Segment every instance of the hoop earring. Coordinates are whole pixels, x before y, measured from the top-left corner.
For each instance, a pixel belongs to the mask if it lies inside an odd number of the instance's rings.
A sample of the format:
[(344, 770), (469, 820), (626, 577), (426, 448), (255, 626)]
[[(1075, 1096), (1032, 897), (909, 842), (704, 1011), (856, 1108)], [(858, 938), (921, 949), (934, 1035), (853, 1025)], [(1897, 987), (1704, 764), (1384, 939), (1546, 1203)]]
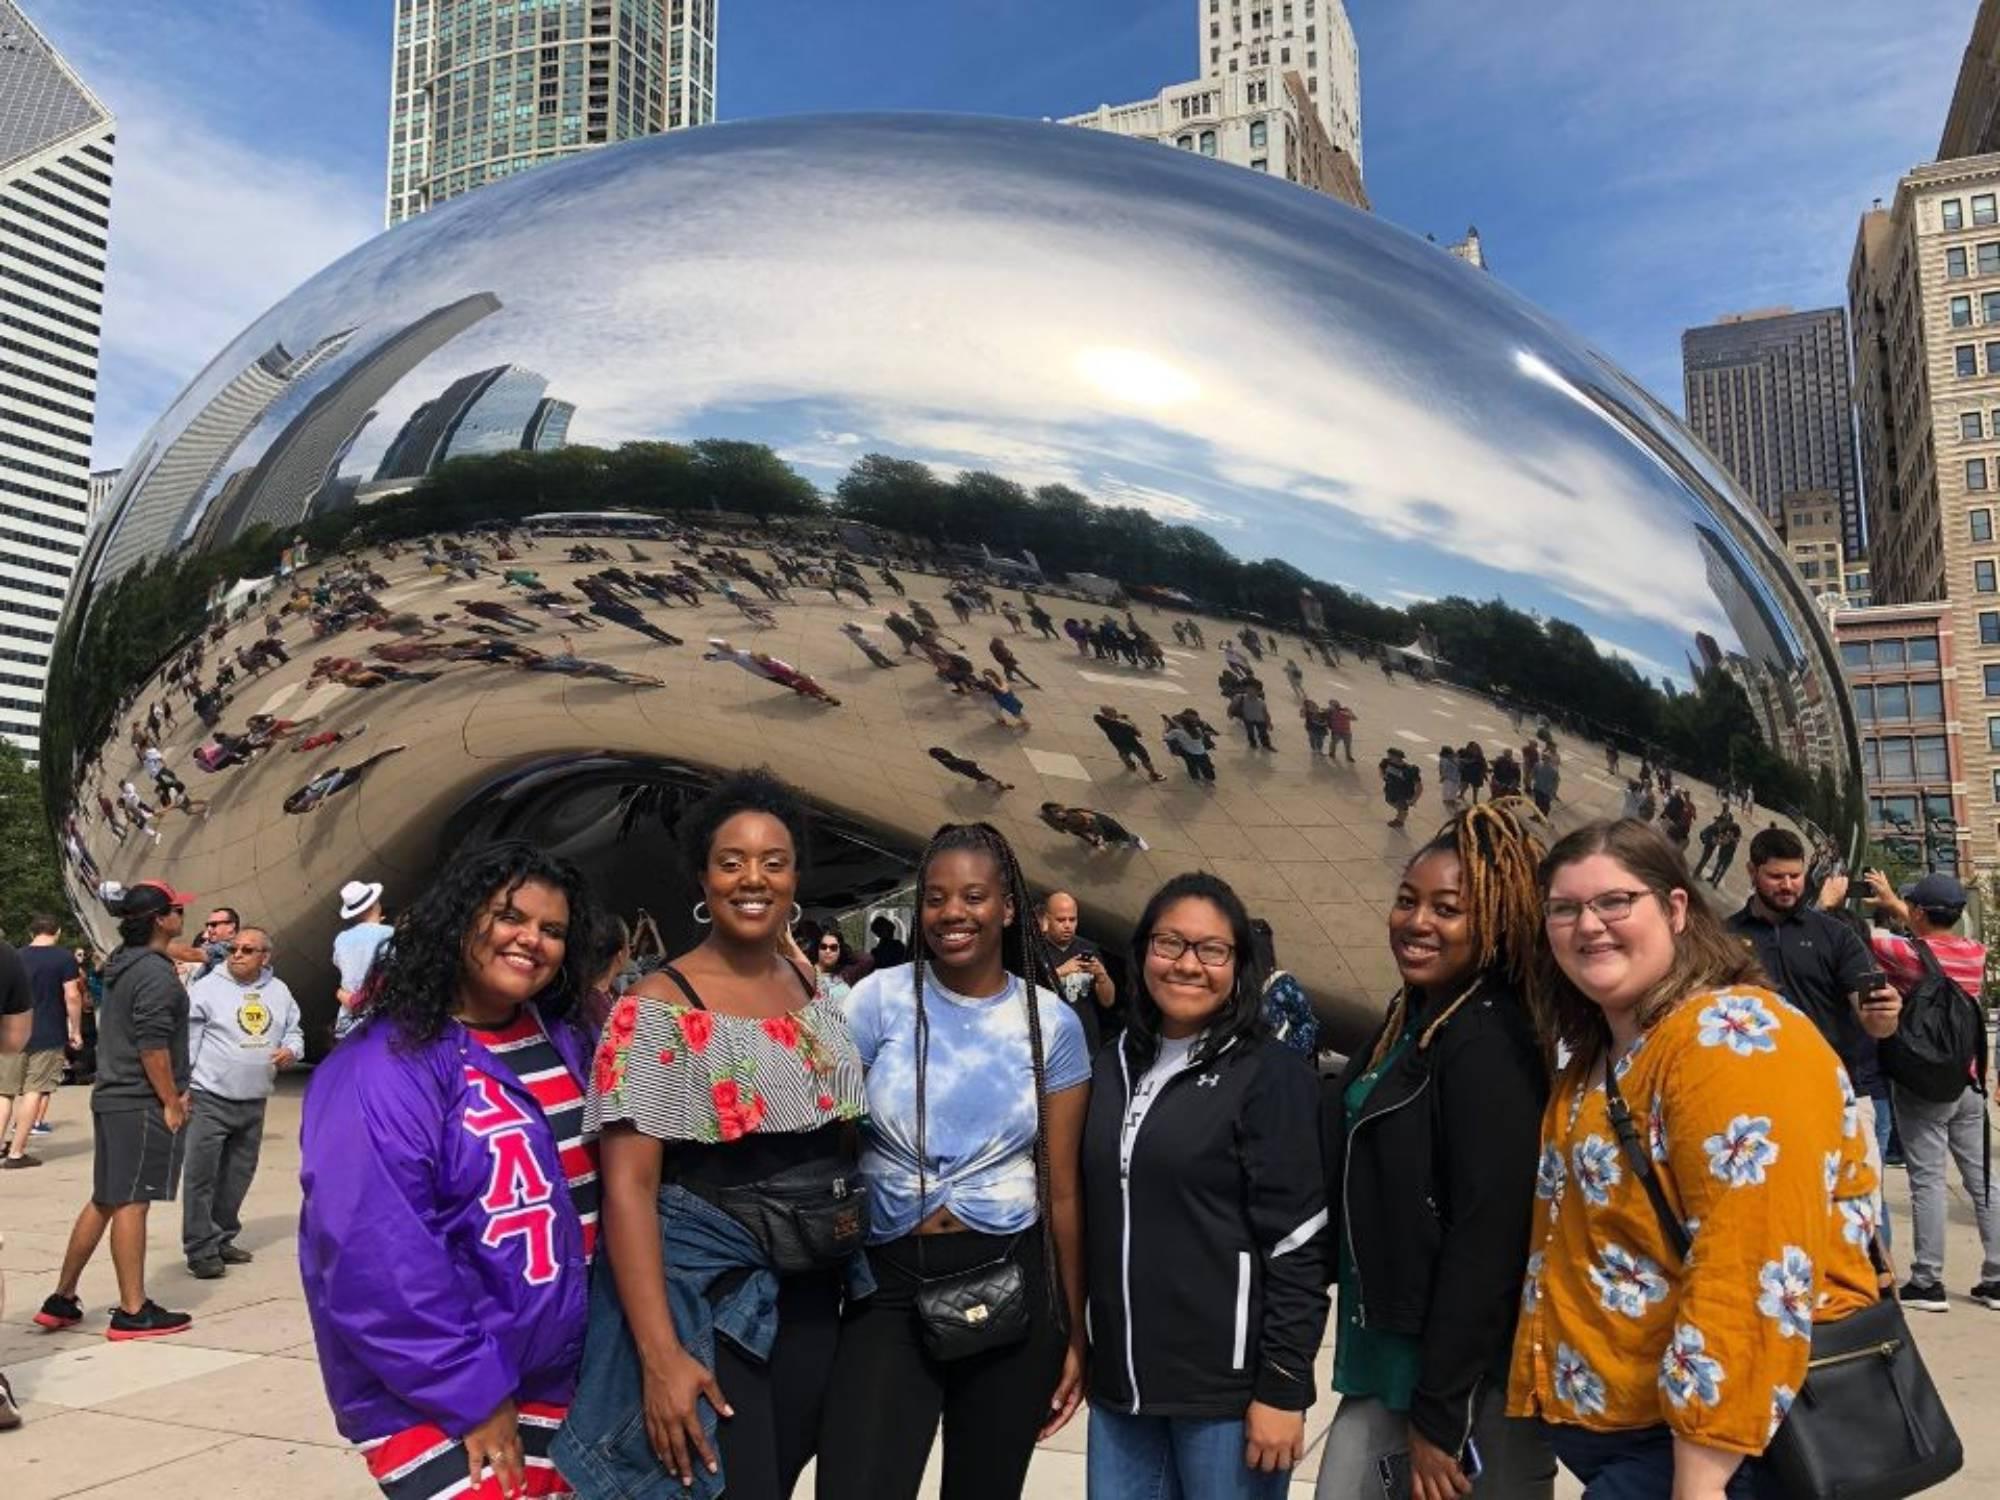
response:
[(712, 921), (712, 915), (705, 900), (697, 903), (692, 910), (693, 920), (700, 925), (709, 925)]
[(796, 926), (803, 920), (804, 913), (800, 904), (795, 901), (792, 906), (791, 925)]

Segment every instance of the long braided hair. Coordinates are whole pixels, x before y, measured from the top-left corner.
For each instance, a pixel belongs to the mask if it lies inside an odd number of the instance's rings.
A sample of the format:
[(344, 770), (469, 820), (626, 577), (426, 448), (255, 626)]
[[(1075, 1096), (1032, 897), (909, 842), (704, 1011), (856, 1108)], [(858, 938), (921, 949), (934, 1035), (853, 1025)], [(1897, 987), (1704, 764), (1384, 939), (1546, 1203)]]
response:
[(1033, 1151), (1038, 1213), (1050, 1306), (1059, 1326), (1068, 1332), (1068, 1314), (1053, 1235), (1045, 1057), (1038, 994), (1057, 988), (1053, 968), (1032, 918), (1034, 903), (1018, 860), (1005, 836), (988, 822), (941, 825), (923, 852), (917, 868), (915, 905), (911, 921), (912, 984), (915, 1001), (916, 1105), (919, 1206), (926, 1193), (927, 1063), (930, 1031), (925, 993), (926, 968), (930, 957), (922, 923), (922, 906), (930, 868), (937, 856), (954, 851), (970, 851), (990, 857), (999, 873), (1002, 894), (1014, 911), (1014, 922), (1002, 932), (1002, 968), (1024, 982), (1036, 1108), (1036, 1133)]
[[(1553, 1065), (1554, 1026), (1545, 986), (1537, 982), (1535, 959), (1542, 918), (1539, 870), (1544, 848), (1516, 810), (1519, 798), (1470, 805), (1456, 813), (1406, 864), (1405, 873), (1431, 854), (1446, 852), (1456, 856), (1460, 866), (1460, 899), (1472, 925), (1476, 975), (1496, 974), (1508, 980), (1526, 1008), (1547, 1064)], [(1406, 988), (1398, 990), (1370, 1060), (1370, 1068), (1378, 1068), (1404, 1030), (1410, 1002)], [(1479, 986), (1475, 980), (1432, 1020), (1417, 1043), (1421, 1050)]]

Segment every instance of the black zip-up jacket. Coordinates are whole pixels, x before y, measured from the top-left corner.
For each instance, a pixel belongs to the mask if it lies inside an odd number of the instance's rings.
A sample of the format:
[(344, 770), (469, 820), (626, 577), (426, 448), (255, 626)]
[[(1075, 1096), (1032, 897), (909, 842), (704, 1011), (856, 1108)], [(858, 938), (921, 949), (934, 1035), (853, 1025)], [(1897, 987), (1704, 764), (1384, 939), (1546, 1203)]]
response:
[[(1431, 1038), (1427, 1048), (1413, 1044), (1373, 1088), (1352, 1132), (1346, 1129), (1343, 1096), (1368, 1063), (1380, 1034), (1352, 1057), (1340, 1078), (1324, 1087), (1322, 1119), (1327, 1192), (1335, 1234), (1343, 1236), (1359, 1284), (1360, 1319), (1366, 1326), (1421, 1339), (1422, 1364), (1409, 1418), (1420, 1433), (1450, 1454), (1461, 1455), (1488, 1380), (1502, 1377), (1510, 1351), (1528, 1250), (1541, 1119), (1550, 1086), (1526, 1008), (1500, 980), (1489, 977)], [(1436, 1006), (1418, 1006), (1419, 1038)]]
[(1330, 1266), (1324, 1181), (1316, 1147), (1317, 1078), (1302, 1057), (1267, 1037), (1241, 1037), (1169, 1080), (1155, 1098), (1135, 1141), (1129, 1175), (1121, 1170), (1121, 1134), (1133, 1089), (1146, 1071), (1131, 1060), (1131, 1037), (1098, 1055), (1082, 1144), (1092, 1400), (1116, 1411), (1157, 1416), (1236, 1417), (1254, 1400), (1285, 1410), (1304, 1410), (1314, 1400), (1313, 1360), (1325, 1332)]

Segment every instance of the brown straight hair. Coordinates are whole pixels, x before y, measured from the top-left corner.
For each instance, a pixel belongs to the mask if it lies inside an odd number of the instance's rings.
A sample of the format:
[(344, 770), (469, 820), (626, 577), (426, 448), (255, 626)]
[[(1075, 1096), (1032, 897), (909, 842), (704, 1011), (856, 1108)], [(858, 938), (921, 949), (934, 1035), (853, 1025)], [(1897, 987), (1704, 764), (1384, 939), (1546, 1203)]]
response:
[[(1705, 989), (1741, 984), (1767, 985), (1769, 981), (1750, 948), (1731, 935), (1700, 892), (1679, 851), (1652, 825), (1636, 819), (1600, 820), (1577, 828), (1552, 847), (1539, 865), (1539, 888), (1545, 902), (1556, 871), (1598, 853), (1610, 856), (1665, 904), (1676, 889), (1687, 894), (1685, 928), (1674, 938), (1674, 960), (1666, 975), (1641, 999), (1637, 1012), (1642, 1032), (1657, 1024), (1683, 1000)], [(1604, 1047), (1606, 1027), (1601, 1008), (1578, 988), (1557, 965), (1544, 921), (1536, 945), (1538, 982), (1552, 1010), (1557, 1038), (1571, 1051), (1572, 1067), (1587, 1070)]]

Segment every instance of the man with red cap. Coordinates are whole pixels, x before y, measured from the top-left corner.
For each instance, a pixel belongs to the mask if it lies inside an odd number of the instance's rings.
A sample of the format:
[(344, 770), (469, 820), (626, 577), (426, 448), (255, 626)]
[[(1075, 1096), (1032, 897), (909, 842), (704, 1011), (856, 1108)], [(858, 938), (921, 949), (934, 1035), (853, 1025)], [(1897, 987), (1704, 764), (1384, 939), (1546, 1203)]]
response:
[(162, 882), (144, 881), (125, 888), (108, 884), (101, 893), (119, 922), (121, 945), (104, 966), (105, 995), (99, 1010), (98, 1068), (93, 1089), (94, 1167), (92, 1194), (72, 1229), (55, 1289), (34, 1319), (45, 1328), (67, 1328), (83, 1319), (77, 1288), (82, 1274), (108, 1227), (119, 1296), (105, 1335), (115, 1341), (179, 1333), (191, 1325), (191, 1315), (161, 1309), (145, 1293), (145, 1252), (148, 1208), (153, 1201), (173, 1201), (178, 1189), (189, 1100), (189, 1000), (172, 958), (191, 897)]

